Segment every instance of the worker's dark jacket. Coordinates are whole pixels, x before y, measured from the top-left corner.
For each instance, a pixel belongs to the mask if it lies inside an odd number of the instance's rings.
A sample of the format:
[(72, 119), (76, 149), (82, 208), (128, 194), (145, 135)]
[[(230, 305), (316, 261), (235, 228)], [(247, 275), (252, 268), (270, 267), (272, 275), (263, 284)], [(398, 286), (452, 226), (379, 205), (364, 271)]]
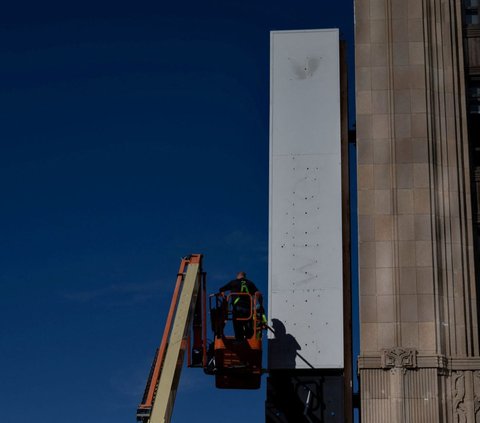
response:
[[(229, 291), (233, 293), (238, 293), (242, 292), (242, 282), (244, 283), (243, 285), (246, 286), (250, 295), (254, 296), (258, 290), (255, 284), (251, 281), (247, 279), (244, 278), (240, 279), (235, 279), (229, 282), (225, 285), (219, 289), (220, 292)], [(237, 302), (237, 306), (249, 307), (249, 302), (248, 297), (244, 296), (240, 296)]]

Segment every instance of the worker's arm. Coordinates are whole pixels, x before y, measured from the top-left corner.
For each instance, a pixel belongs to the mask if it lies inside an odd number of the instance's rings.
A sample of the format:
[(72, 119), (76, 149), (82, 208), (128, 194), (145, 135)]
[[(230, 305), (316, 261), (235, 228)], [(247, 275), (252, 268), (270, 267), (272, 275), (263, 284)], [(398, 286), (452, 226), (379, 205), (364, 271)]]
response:
[(235, 280), (232, 280), (225, 285), (219, 289), (219, 292), (231, 291), (235, 282)]

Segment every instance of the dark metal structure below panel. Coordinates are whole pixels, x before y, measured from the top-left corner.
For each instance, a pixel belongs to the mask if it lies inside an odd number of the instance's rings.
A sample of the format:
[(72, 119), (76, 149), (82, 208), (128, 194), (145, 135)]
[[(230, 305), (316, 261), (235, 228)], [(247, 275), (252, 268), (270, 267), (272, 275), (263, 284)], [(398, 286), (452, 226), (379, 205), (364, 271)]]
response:
[(267, 379), (267, 397), (265, 407), (266, 412), (265, 423), (341, 423), (345, 422), (344, 407), (344, 378), (342, 373), (316, 370), (307, 370), (303, 371), (295, 370), (291, 371), (272, 371)]

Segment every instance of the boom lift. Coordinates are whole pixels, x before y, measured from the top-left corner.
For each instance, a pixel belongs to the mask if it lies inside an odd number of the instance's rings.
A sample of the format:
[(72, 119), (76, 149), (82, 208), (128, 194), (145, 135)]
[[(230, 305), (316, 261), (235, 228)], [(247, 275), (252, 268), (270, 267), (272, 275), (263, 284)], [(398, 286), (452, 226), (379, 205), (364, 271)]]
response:
[[(263, 310), (261, 296), (257, 292), (254, 296), (249, 293), (214, 294), (209, 297), (209, 305), (214, 341), (207, 345), (207, 319), (206, 274), (202, 268), (202, 254), (193, 254), (182, 259), (161, 343), (156, 352), (141, 403), (137, 410), (137, 421), (143, 423), (170, 423), (175, 399), (186, 350), (188, 367), (202, 367), (206, 374), (215, 375), (216, 388), (239, 389), (259, 389), (262, 370), (262, 320)], [(225, 334), (226, 322), (235, 320), (241, 324), (249, 325), (247, 339), (240, 341)], [(240, 296), (247, 296), (250, 302), (250, 315), (245, 317), (234, 316), (233, 308), (234, 302)]]

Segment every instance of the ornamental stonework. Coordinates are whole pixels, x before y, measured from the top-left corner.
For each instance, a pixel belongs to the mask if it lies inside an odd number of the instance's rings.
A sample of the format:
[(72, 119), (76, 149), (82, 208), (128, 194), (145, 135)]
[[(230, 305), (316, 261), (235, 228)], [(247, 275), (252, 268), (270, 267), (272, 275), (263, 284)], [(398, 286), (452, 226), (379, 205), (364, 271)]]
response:
[(406, 368), (411, 369), (417, 367), (417, 351), (414, 349), (405, 348), (401, 348), (397, 347), (397, 348), (388, 349), (384, 349), (382, 352), (381, 362), (382, 368), (386, 369), (393, 368)]

